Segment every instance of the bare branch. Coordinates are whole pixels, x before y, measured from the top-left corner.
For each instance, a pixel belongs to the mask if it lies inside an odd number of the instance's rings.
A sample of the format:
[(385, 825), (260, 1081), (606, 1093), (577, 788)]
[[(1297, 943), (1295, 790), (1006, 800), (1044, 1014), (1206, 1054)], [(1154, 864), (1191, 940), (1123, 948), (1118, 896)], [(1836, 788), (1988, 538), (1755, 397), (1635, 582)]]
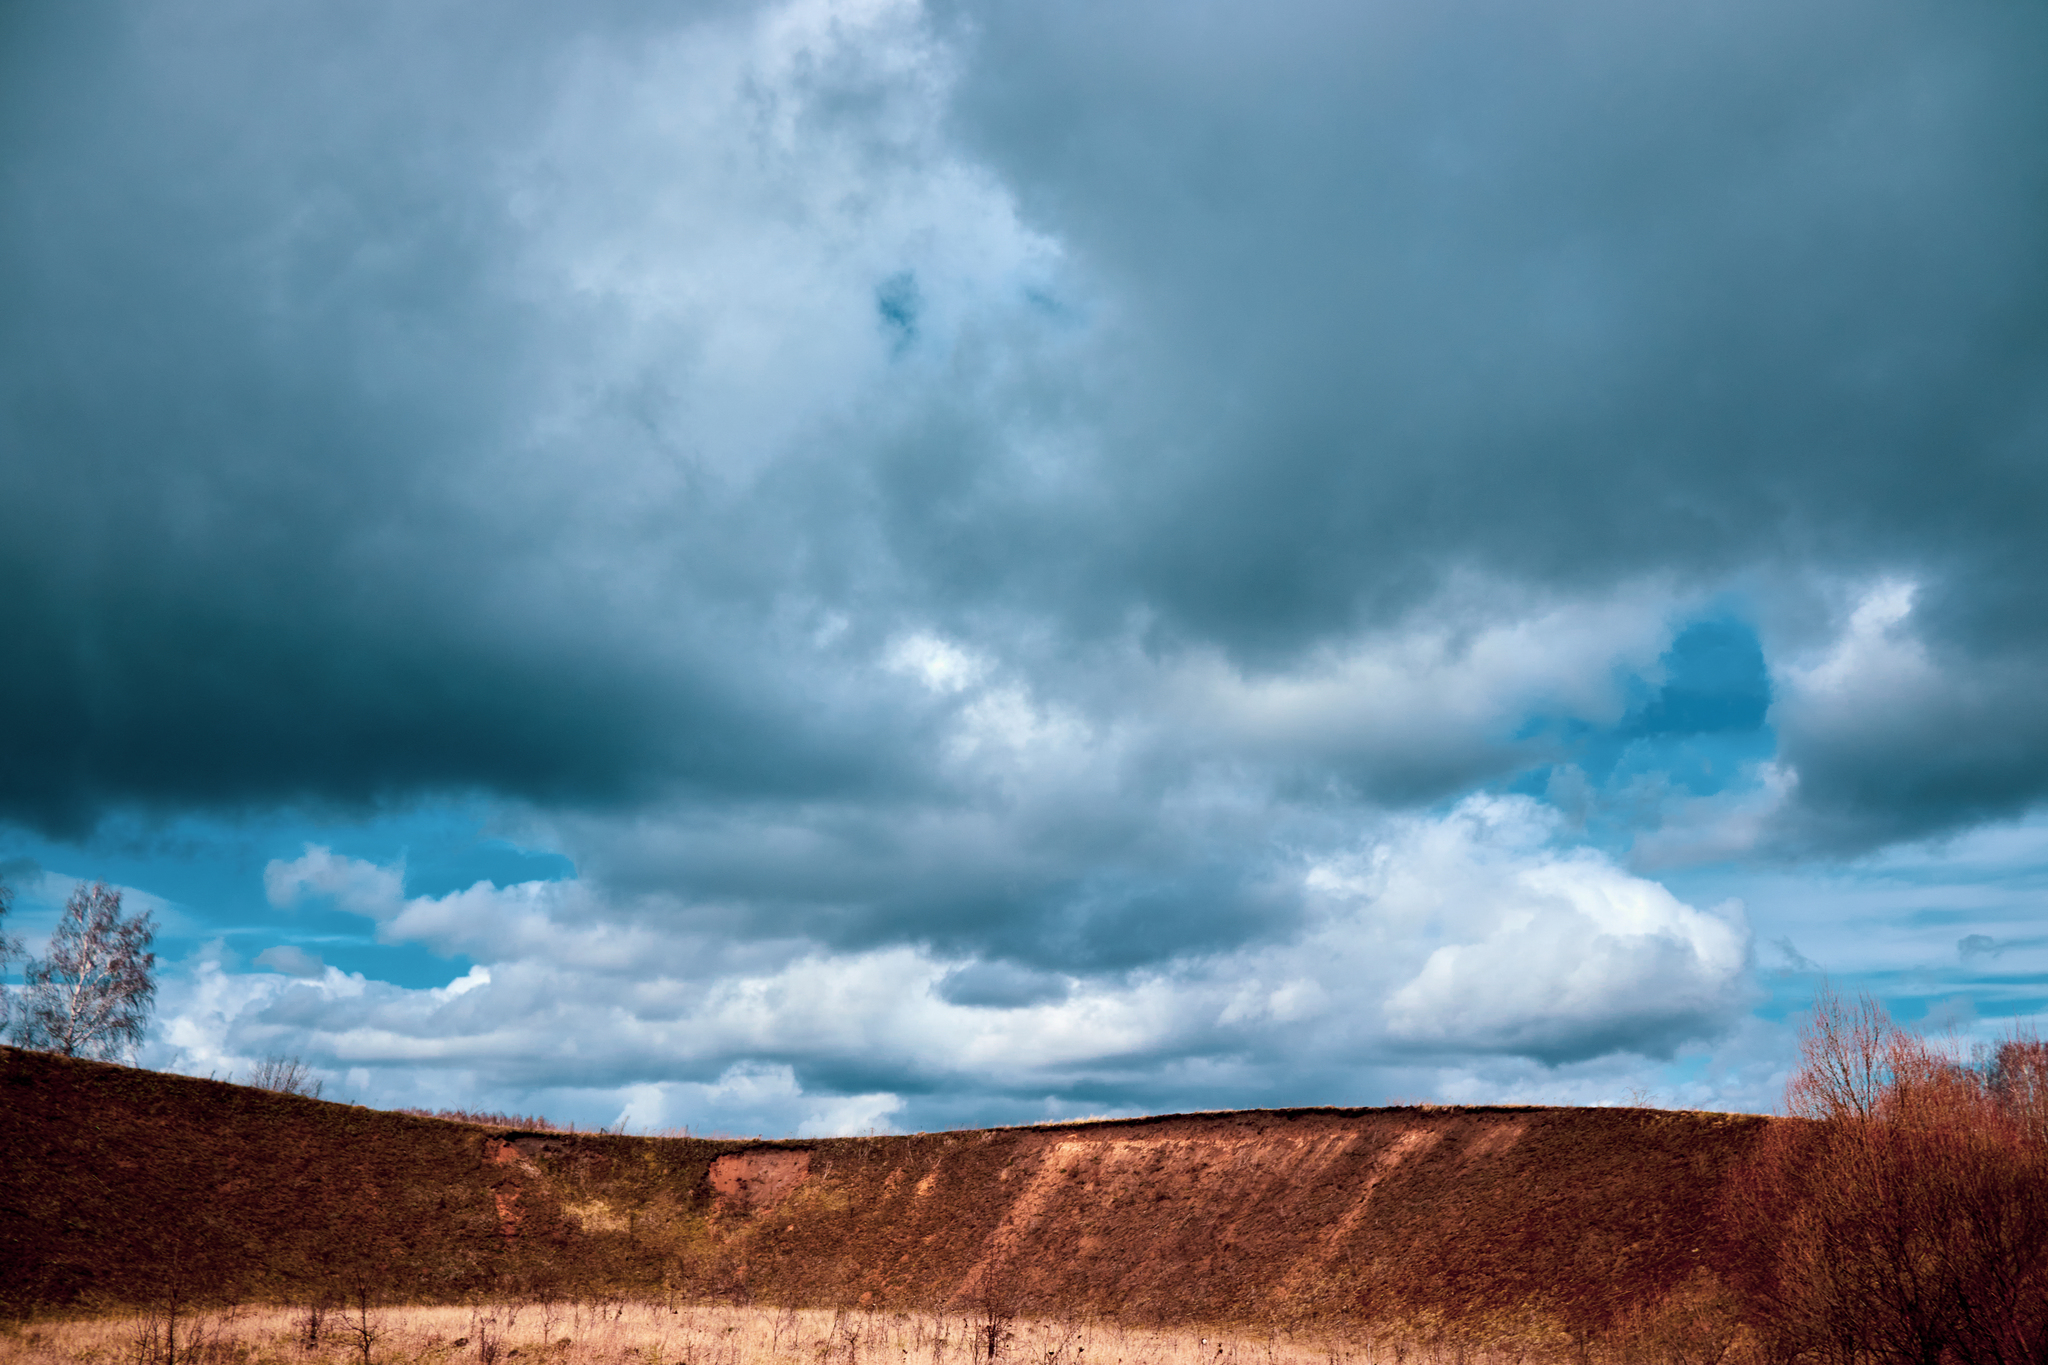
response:
[(1846, 1003), (1824, 983), (1816, 997), (1813, 1015), (1801, 1029), (1802, 1066), (1787, 1089), (1787, 1108), (1797, 1116), (1815, 1119), (1870, 1119), (1891, 1077), (1889, 1070), (1896, 1030), (1886, 1010), (1868, 994), (1860, 995), (1853, 1005)]

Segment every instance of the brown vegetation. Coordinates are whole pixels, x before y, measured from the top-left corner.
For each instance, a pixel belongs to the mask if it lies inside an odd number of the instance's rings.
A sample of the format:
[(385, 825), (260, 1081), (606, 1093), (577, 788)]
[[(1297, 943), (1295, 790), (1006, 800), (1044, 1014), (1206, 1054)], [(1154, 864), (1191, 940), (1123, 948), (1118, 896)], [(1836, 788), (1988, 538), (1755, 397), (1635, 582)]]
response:
[(1825, 994), (1804, 1039), (1804, 1063), (1788, 1093), (1788, 1105), (1810, 1123), (1774, 1125), (1731, 1189), (1734, 1224), (1756, 1253), (1739, 1278), (1753, 1317), (1777, 1357), (1848, 1365), (2021, 1365), (2048, 1361), (2048, 1142), (2048, 1047), (2017, 1034), (1974, 1065), (1898, 1026), (1868, 997), (1851, 1006)]

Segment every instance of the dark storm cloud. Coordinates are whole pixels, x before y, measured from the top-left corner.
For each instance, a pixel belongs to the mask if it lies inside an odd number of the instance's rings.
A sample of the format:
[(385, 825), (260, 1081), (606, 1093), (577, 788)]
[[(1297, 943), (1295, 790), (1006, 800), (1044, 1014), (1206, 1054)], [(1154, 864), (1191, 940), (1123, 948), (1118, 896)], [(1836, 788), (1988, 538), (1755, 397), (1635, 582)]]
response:
[[(1851, 726), (1782, 722), (1814, 828), (1847, 845), (2019, 807), (2048, 782), (2048, 706), (2023, 686), (2042, 650), (2048, 103), (2039, 7), (1985, 4), (1053, 5), (950, 6), (938, 26), (960, 48), (947, 122), (921, 143), (898, 97), (926, 68), (798, 61), (717, 117), (604, 98), (616, 86), (684, 100), (706, 81), (687, 62), (750, 29), (746, 9), (408, 7), (15, 10), (9, 35), (0, 272), (0, 625), (17, 665), (0, 680), (0, 812), (47, 827), (82, 828), (107, 807), (391, 798), (473, 788), (541, 804), (674, 811), (734, 846), (649, 872), (828, 941), (981, 945), (1034, 967), (1120, 968), (1146, 953), (1240, 941), (1293, 912), (1262, 899), (1277, 792), (1315, 804), (1438, 800), (1532, 760), (1529, 747), (1463, 733), (1241, 753), (1196, 725), (1157, 736), (1088, 804), (1051, 794), (1020, 808), (941, 768), (947, 710), (909, 704), (867, 676), (883, 640), (925, 621), (986, 647), (1105, 731), (1129, 702), (1123, 674), (1088, 662), (1133, 630), (1150, 658), (1211, 649), (1256, 680), (1371, 629), (1406, 630), (1463, 574), (1515, 585), (1535, 602), (1656, 580), (1703, 592), (1744, 574), (1787, 596), (1814, 578), (1912, 577), (1935, 666), (1994, 680), (1969, 697)], [(1050, 282), (968, 285), (985, 209), (901, 207), (943, 170), (990, 204), (1009, 194), (1065, 257)], [(1132, 848), (1167, 792), (1238, 781), (1248, 816)], [(1015, 827), (976, 848), (930, 813), (963, 803)], [(792, 340), (839, 328), (867, 348), (803, 353)], [(688, 79), (653, 80), (639, 64), (674, 49)], [(823, 242), (869, 244), (812, 269), (804, 252)], [(662, 309), (726, 320), (660, 334)], [(832, 856), (790, 857), (776, 841), (792, 829)], [(630, 833), (601, 837), (632, 884)], [(1046, 813), (1085, 808), (1099, 838)]]
[(967, 124), (1033, 213), (1125, 302), (1128, 439), (1116, 468), (1128, 574), (1175, 626), (1250, 651), (1287, 650), (1409, 603), (1460, 567), (1564, 586), (1647, 573), (1709, 578), (1761, 564), (1859, 572), (1877, 565), (1942, 579), (1985, 648), (2034, 638), (2048, 410), (2048, 265), (2036, 247), (2048, 225), (2048, 101), (2036, 79), (2048, 22), (2031, 6), (1458, 4), (1443, 5), (959, 6), (982, 63), (961, 97)]
[(971, 791), (931, 808), (891, 801), (873, 810), (814, 812), (803, 828), (793, 828), (789, 814), (752, 807), (698, 811), (620, 831), (610, 823), (573, 826), (572, 841), (589, 851), (614, 890), (656, 894), (654, 914), (669, 913), (662, 891), (682, 887), (700, 902), (692, 922), (743, 940), (791, 935), (844, 952), (910, 940), (944, 955), (992, 954), (1022, 970), (1114, 974), (1179, 953), (1212, 952), (1284, 936), (1298, 926), (1299, 897), (1270, 883), (1294, 856), (1266, 845), (1330, 837), (1310, 818), (1240, 817), (1220, 829), (1143, 816), (1151, 804), (1142, 791), (1056, 809), (1001, 803)]
[(950, 1004), (1012, 1009), (1049, 1001), (1064, 1000), (1070, 992), (1070, 983), (1061, 977), (1000, 962), (978, 962), (949, 972), (936, 987), (938, 994)]
[[(553, 800), (612, 801), (679, 780), (725, 791), (843, 788), (878, 764), (806, 726), (785, 685), (733, 645), (762, 632), (773, 594), (773, 517), (726, 535), (708, 496), (649, 510), (684, 524), (647, 530), (656, 572), (711, 584), (701, 592), (622, 582), (585, 549), (606, 530), (531, 469), (579, 452), (536, 450), (533, 399), (601, 322), (525, 293), (496, 159), (538, 130), (569, 34), (503, 7), (312, 7), (287, 16), (249, 5), (179, 11), (134, 7), (14, 9), (5, 128), (7, 170), (0, 256), (9, 306), (0, 322), (0, 628), (13, 661), (0, 684), (0, 812), (47, 827), (86, 827), (105, 806), (347, 801), (477, 788)], [(589, 13), (613, 41), (633, 37), (631, 13)], [(575, 441), (627, 442), (631, 429), (578, 432)], [(628, 505), (644, 490), (603, 490)]]
[(959, 6), (983, 63), (962, 102), (979, 144), (1084, 267), (1114, 282), (1129, 319), (1120, 383), (1145, 396), (1119, 409), (1120, 568), (1168, 629), (1269, 661), (1424, 598), (1451, 573), (1474, 568), (1566, 590), (1652, 573), (1691, 583), (1757, 573), (1795, 595), (1803, 576), (1894, 574), (1925, 583), (1920, 629), (1958, 695), (1860, 729), (1849, 746), (1789, 727), (1786, 754), (1800, 768), (1803, 836), (1853, 846), (2018, 810), (2043, 793), (2048, 707), (2041, 699), (2048, 406), (2048, 100), (2038, 79), (2048, 21), (2036, 6), (1503, 4), (1428, 6)]
[[(1816, 716), (1810, 726), (1787, 725), (1783, 753), (1800, 774), (1799, 804), (1786, 828), (1787, 842), (1854, 852), (1876, 844), (1946, 832), (1973, 823), (2007, 818), (2038, 802), (2048, 786), (2041, 767), (2048, 758), (2048, 707), (2043, 704), (2041, 679), (2048, 676), (2048, 651), (2016, 639), (2000, 648), (1949, 651), (1940, 661), (1948, 683), (1937, 696), (1869, 697), (1865, 714)], [(2025, 626), (2015, 620), (2008, 633), (2018, 636)]]

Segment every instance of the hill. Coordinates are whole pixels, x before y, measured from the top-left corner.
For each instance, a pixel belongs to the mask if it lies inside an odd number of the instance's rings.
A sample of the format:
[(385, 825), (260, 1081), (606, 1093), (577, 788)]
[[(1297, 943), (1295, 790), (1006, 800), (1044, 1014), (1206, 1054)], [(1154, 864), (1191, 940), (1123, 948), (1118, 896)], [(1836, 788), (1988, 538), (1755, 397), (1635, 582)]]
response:
[(292, 1301), (341, 1292), (361, 1278), (383, 1296), (431, 1303), (482, 1293), (663, 1296), (816, 1306), (935, 1307), (1001, 1299), (1005, 1310), (1163, 1323), (1454, 1322), (1585, 1336), (1714, 1284), (1730, 1258), (1715, 1219), (1723, 1179), (1771, 1120), (1747, 1116), (1626, 1109), (1490, 1108), (1307, 1109), (1222, 1113), (920, 1135), (761, 1142), (522, 1132), (388, 1113), (203, 1080), (0, 1049), (0, 1306), (12, 1312), (144, 1302), (174, 1292), (187, 1299)]

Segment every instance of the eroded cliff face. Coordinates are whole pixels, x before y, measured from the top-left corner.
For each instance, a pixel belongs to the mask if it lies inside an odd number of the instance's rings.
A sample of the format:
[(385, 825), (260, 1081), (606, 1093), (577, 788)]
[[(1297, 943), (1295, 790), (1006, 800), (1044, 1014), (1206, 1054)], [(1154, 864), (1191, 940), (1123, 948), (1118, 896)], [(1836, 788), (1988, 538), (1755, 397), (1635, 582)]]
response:
[[(1227, 1114), (810, 1145), (807, 1174), (770, 1198), (766, 1181), (741, 1196), (718, 1195), (703, 1223), (678, 1229), (677, 1254), (694, 1265), (693, 1283), (720, 1292), (813, 1302), (963, 1305), (990, 1288), (1020, 1310), (1164, 1320), (1248, 1321), (1537, 1315), (1570, 1328), (1596, 1327), (1717, 1270), (1726, 1253), (1714, 1234), (1721, 1182), (1762, 1121), (1732, 1116), (1589, 1110), (1381, 1110)], [(720, 1157), (723, 1162), (789, 1160), (788, 1148)]]
[(169, 1273), (221, 1297), (301, 1297), (364, 1274), (398, 1297), (431, 1298), (478, 1292), (630, 1292), (825, 1306), (966, 1307), (992, 1297), (1012, 1311), (1177, 1322), (1462, 1321), (1591, 1331), (1715, 1274), (1727, 1254), (1714, 1232), (1722, 1182), (1766, 1119), (1639, 1110), (1409, 1109), (1252, 1112), (942, 1134), (772, 1144), (500, 1132), (273, 1095), (207, 1082), (0, 1050), (0, 1135), (11, 1164), (0, 1180), (0, 1287), (14, 1304), (146, 1298)]

